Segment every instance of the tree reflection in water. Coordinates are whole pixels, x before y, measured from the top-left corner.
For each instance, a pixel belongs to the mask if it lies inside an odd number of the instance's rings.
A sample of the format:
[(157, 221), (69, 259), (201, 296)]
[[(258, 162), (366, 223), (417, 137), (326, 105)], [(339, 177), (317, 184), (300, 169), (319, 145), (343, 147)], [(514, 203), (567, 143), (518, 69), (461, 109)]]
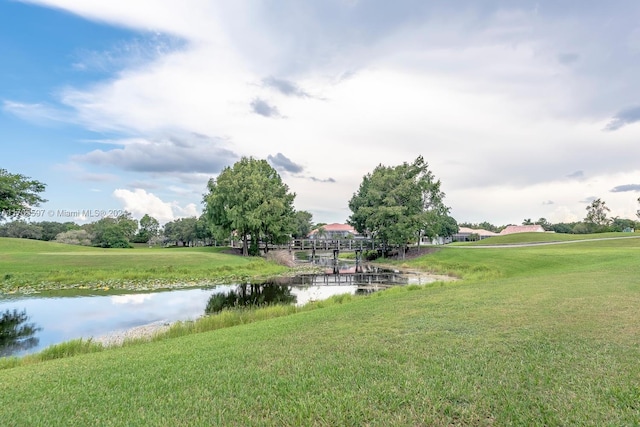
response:
[(280, 285), (273, 283), (267, 283), (263, 284), (250, 284), (238, 285), (236, 289), (226, 293), (221, 293), (212, 295), (209, 300), (205, 310), (205, 314), (212, 314), (217, 313), (226, 308), (270, 305), (277, 304), (291, 304), (296, 302), (297, 298), (291, 292), (291, 287)]
[(15, 310), (7, 310), (0, 315), (0, 357), (9, 356), (18, 352), (32, 348), (38, 345), (39, 339), (33, 336), (33, 335), (42, 328), (37, 327), (32, 323), (27, 323), (28, 318), (26, 310), (21, 311)]

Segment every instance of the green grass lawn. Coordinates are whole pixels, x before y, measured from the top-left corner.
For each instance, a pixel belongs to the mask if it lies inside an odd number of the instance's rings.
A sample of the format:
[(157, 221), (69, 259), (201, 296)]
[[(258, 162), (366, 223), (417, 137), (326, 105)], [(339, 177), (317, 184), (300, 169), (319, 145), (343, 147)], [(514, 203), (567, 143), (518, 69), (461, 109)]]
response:
[(56, 289), (79, 288), (100, 288), (147, 289), (161, 287), (193, 286), (197, 284), (233, 283), (255, 277), (264, 277), (285, 272), (287, 268), (267, 262), (260, 258), (246, 258), (222, 253), (223, 248), (204, 247), (196, 248), (154, 248), (140, 247), (132, 249), (104, 249), (22, 239), (0, 238), (0, 292), (29, 292)]
[(459, 275), (462, 281), (402, 287), (287, 316), (232, 327), (23, 366), (0, 370), (0, 419), (7, 425), (43, 426), (68, 425), (329, 425), (436, 425), (549, 425), (638, 426), (640, 419), (640, 238), (533, 247), (476, 249), (448, 248), (399, 265)]
[(633, 237), (640, 237), (640, 233), (634, 233), (612, 232), (605, 233), (583, 234), (548, 233), (531, 232), (529, 233), (516, 233), (505, 235), (492, 237), (472, 242), (457, 242), (450, 244), (454, 246), (475, 246), (498, 245), (512, 244), (535, 243), (564, 242), (568, 242), (580, 240), (586, 240)]

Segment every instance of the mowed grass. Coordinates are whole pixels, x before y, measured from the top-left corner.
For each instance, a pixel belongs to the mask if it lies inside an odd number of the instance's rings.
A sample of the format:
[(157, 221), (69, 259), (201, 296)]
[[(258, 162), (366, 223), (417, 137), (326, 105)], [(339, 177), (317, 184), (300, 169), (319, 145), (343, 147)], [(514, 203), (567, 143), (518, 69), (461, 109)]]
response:
[(451, 244), (454, 246), (478, 246), (535, 243), (570, 242), (581, 240), (593, 240), (627, 238), (640, 237), (640, 233), (609, 232), (607, 233), (581, 234), (549, 233), (531, 232), (529, 233), (516, 233), (496, 236), (472, 242), (456, 242)]
[(0, 292), (30, 292), (46, 290), (76, 288), (104, 288), (143, 289), (171, 286), (193, 286), (199, 284), (235, 283), (257, 277), (265, 277), (284, 272), (287, 268), (256, 258), (248, 258), (222, 253), (222, 248), (205, 247), (195, 248), (159, 248), (105, 249), (19, 239), (0, 238)]
[(447, 248), (405, 264), (409, 267), (459, 274), (463, 281), (397, 288), (360, 298), (344, 299), (344, 303), (268, 320), (0, 371), (0, 417), (5, 425), (240, 425), (382, 425), (549, 425), (638, 425), (640, 421), (640, 239), (628, 239), (540, 247), (479, 249)]

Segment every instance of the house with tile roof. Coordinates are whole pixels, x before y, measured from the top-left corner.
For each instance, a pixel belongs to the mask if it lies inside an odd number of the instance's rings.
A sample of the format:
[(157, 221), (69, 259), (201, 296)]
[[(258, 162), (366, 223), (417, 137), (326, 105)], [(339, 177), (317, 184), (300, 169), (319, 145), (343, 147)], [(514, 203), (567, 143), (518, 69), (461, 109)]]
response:
[(309, 233), (308, 238), (313, 239), (336, 239), (353, 238), (361, 236), (355, 229), (355, 228), (347, 224), (333, 223), (331, 224), (327, 224), (313, 230)]
[(494, 232), (483, 229), (474, 229), (466, 227), (459, 227), (458, 233), (457, 233), (452, 236), (452, 240), (459, 242), (468, 241), (472, 240), (473, 236), (471, 235), (477, 235), (480, 240), (485, 239), (489, 237), (497, 236), (499, 234)]
[(545, 232), (544, 228), (540, 225), (509, 225), (499, 233), (500, 235), (504, 235), (517, 233), (534, 232)]

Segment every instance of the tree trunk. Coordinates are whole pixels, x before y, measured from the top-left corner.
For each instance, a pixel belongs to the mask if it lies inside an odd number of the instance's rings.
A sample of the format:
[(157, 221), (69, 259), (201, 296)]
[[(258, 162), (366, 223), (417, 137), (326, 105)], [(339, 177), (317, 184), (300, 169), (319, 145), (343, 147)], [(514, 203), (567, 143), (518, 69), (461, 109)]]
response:
[(242, 255), (244, 256), (248, 256), (248, 241), (247, 234), (244, 234), (243, 237), (243, 244)]

